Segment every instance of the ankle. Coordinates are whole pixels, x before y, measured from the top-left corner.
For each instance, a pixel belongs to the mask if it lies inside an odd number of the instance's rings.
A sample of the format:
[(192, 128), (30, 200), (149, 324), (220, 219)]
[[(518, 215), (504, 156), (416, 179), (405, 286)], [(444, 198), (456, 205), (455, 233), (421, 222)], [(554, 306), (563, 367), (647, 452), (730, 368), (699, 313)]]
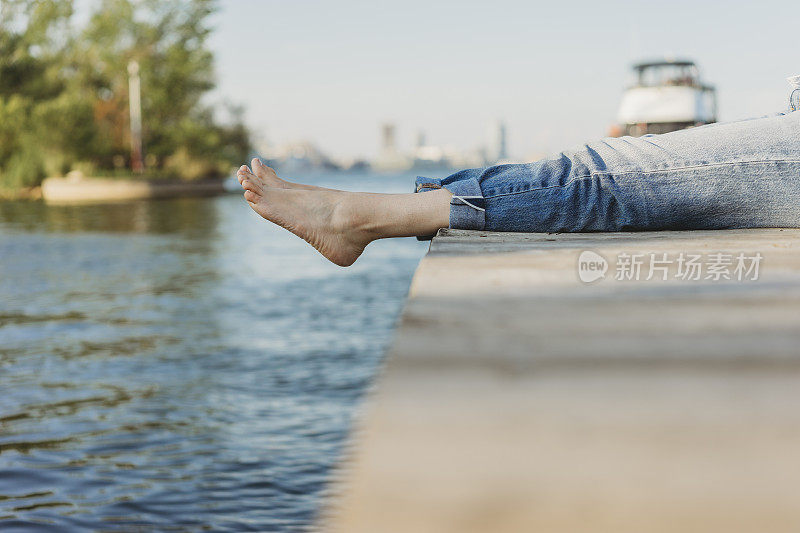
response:
[(361, 239), (367, 238), (371, 241), (381, 237), (380, 228), (380, 222), (376, 216), (376, 212), (364, 198), (362, 193), (357, 193), (337, 191), (336, 197), (333, 202), (334, 207), (331, 222), (333, 228), (343, 233), (360, 235)]

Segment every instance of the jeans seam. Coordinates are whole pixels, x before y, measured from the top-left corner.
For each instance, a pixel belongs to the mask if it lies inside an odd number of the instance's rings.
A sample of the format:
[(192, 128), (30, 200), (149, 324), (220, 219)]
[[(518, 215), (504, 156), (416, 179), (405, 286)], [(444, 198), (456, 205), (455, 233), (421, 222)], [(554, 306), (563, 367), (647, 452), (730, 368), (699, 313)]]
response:
[(633, 174), (648, 174), (690, 170), (701, 168), (720, 167), (745, 164), (784, 163), (800, 163), (800, 160), (776, 159), (768, 159), (766, 160), (736, 161), (737, 162), (714, 163), (693, 165), (678, 167), (672, 167), (664, 169), (644, 170), (643, 169), (617, 172), (611, 172), (597, 171), (590, 174), (576, 177), (571, 179), (566, 184), (534, 188), (488, 196), (484, 195), (485, 200), (528, 193), (560, 188), (566, 188), (578, 181), (582, 181), (596, 177), (602, 177), (619, 176)]

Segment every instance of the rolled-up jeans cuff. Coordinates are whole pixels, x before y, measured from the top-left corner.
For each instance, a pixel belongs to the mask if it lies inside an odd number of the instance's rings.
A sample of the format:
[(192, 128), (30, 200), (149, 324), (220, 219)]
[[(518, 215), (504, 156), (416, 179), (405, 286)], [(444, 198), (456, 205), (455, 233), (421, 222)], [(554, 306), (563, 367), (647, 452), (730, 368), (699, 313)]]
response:
[(438, 189), (442, 188), (442, 178), (429, 178), (418, 176), (415, 181), (415, 192), (427, 192)]
[(448, 183), (442, 186), (453, 194), (450, 203), (449, 227), (455, 229), (484, 230), (486, 223), (485, 211), (486, 203), (481, 190), (479, 181), (473, 177)]
[[(485, 226), (485, 202), (478, 180), (473, 178), (456, 181), (443, 185), (441, 178), (416, 177), (415, 192), (426, 192), (438, 189), (445, 188), (453, 194), (450, 204), (449, 227), (455, 229), (466, 229), (483, 230)], [(433, 236), (418, 236), (418, 240), (428, 240)]]

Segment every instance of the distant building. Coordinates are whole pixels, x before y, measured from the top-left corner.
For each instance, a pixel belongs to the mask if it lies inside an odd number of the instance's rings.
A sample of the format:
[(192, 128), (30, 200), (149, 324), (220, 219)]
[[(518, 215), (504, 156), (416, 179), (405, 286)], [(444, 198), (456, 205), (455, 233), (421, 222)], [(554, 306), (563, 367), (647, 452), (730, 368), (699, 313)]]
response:
[(372, 167), (377, 170), (388, 171), (398, 171), (410, 169), (412, 165), (411, 159), (401, 154), (396, 147), (395, 125), (392, 123), (386, 123), (381, 126), (381, 146), (380, 153), (377, 159), (373, 162)]
[(339, 168), (338, 164), (316, 146), (309, 141), (290, 142), (279, 146), (273, 146), (263, 142), (259, 149), (259, 156), (271, 166), (285, 172), (305, 172), (320, 169), (334, 170)]
[(382, 151), (389, 153), (393, 153), (397, 151), (396, 146), (395, 125), (391, 123), (386, 123), (382, 125)]
[(413, 170), (418, 172), (443, 173), (459, 168), (473, 168), (500, 162), (507, 162), (506, 133), (505, 124), (500, 120), (491, 125), (489, 129), (488, 145), (480, 149), (466, 151), (462, 151), (448, 145), (436, 145), (428, 143), (424, 131), (418, 131), (416, 137), (413, 150), (406, 154), (399, 151), (396, 144), (396, 132), (395, 125), (391, 123), (381, 125), (381, 146), (379, 156), (372, 164), (373, 169), (381, 171), (398, 171)]
[(506, 140), (506, 127), (504, 121), (498, 120), (490, 126), (489, 131), (486, 155), (487, 163), (494, 163), (503, 161), (508, 159)]

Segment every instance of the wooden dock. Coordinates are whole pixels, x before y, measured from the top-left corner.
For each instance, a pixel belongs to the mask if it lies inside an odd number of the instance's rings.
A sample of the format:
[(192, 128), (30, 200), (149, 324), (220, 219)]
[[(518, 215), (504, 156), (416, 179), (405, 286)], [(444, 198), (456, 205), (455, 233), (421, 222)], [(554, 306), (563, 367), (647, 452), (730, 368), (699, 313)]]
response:
[[(349, 532), (438, 532), (800, 532), (800, 230), (767, 229), (716, 231), (595, 234), (516, 234), (441, 230), (417, 271), (393, 346), (352, 437), (351, 454), (341, 467), (321, 530)], [(698, 279), (681, 277), (689, 256), (699, 256), (703, 269)], [(608, 263), (604, 276), (592, 282), (581, 281), (580, 267), (592, 272), (598, 261)], [(757, 273), (736, 268), (738, 262), (759, 257)], [(626, 265), (641, 260), (639, 280)], [(719, 275), (725, 264), (729, 279)]]

